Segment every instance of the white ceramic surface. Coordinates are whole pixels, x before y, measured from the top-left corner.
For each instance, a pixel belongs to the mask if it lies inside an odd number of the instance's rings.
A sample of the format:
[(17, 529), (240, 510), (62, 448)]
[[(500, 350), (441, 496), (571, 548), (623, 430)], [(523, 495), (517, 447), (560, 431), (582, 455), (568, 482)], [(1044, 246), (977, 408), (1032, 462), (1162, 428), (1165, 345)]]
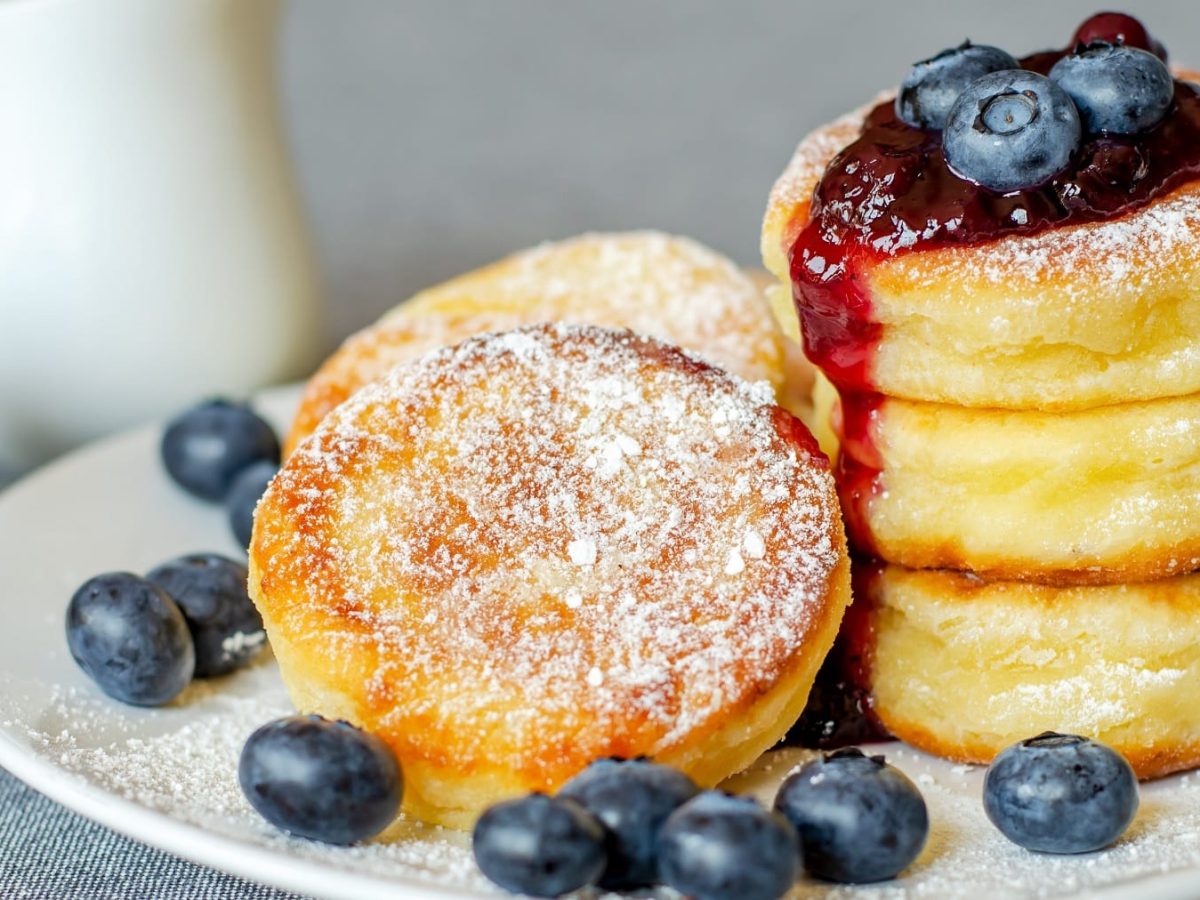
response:
[(304, 374), (315, 360), (321, 323), (317, 286), (277, 112), (274, 63), (279, 0), (0, 0), (0, 343), (0, 466), (23, 468), (104, 433), (171, 412), (207, 392), (243, 394)]
[[(290, 708), (270, 657), (235, 676), (189, 688), (175, 704), (157, 711), (124, 707), (102, 696), (77, 670), (67, 652), (61, 626), (66, 602), (78, 583), (103, 570), (143, 570), (175, 554), (204, 549), (236, 554), (222, 510), (191, 499), (170, 484), (157, 462), (158, 427), (148, 427), (85, 448), (0, 494), (0, 751), (0, 764), (54, 799), (131, 837), (210, 866), (306, 894), (334, 899), (473, 897), (492, 893), (471, 864), (465, 836), (400, 822), (386, 841), (359, 848), (325, 847), (280, 836), (254, 815), (238, 792), (234, 771), (240, 743), (255, 725)], [(1097, 895), (1135, 900), (1200, 897), (1200, 780), (1187, 775), (1163, 780), (1143, 790), (1142, 810), (1130, 833), (1109, 851), (1077, 857), (1037, 857), (1008, 844), (984, 819), (979, 800), (981, 769), (947, 764), (891, 743), (880, 748), (918, 783), (929, 804), (933, 831), (925, 852), (900, 882), (851, 889), (801, 882), (793, 898), (842, 897), (867, 898)], [(782, 777), (806, 752), (778, 751), (729, 786), (769, 800)], [(259, 406), (281, 423), (296, 402), (291, 389), (264, 396)]]

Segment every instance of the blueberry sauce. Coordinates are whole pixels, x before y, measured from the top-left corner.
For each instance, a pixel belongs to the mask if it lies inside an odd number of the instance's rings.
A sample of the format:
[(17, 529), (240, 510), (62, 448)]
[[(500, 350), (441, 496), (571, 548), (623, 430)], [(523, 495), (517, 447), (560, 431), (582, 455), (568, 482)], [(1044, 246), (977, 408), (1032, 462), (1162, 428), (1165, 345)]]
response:
[[(873, 356), (881, 335), (864, 276), (871, 263), (899, 254), (958, 245), (978, 245), (1009, 235), (1031, 235), (1054, 228), (1116, 218), (1143, 207), (1173, 189), (1200, 176), (1200, 87), (1176, 80), (1172, 107), (1166, 118), (1148, 132), (1130, 136), (1088, 135), (1068, 167), (1041, 186), (1001, 195), (954, 175), (945, 163), (940, 131), (914, 129), (899, 119), (890, 99), (869, 112), (859, 137), (832, 159), (814, 192), (806, 223), (789, 251), (795, 303), (802, 326), (806, 354), (839, 389), (842, 410), (833, 425), (845, 444), (836, 471), (852, 542), (861, 552), (873, 552), (865, 519), (867, 503), (878, 490), (880, 463), (869, 428), (882, 402), (871, 379)], [(1069, 49), (1035, 54), (1021, 60), (1022, 67), (1044, 75)]]

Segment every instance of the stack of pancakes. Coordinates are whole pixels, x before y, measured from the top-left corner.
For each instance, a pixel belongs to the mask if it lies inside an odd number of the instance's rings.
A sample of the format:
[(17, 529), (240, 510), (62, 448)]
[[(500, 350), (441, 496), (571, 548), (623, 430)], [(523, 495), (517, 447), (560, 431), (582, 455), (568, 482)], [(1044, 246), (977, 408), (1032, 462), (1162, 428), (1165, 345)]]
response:
[[(849, 533), (860, 554), (855, 604), (842, 631), (854, 678), (871, 692), (873, 713), (891, 733), (925, 750), (965, 761), (987, 762), (1004, 746), (1048, 729), (1101, 738), (1124, 753), (1142, 778), (1200, 765), (1200, 574), (1200, 477), (1200, 184), (1191, 183), (1117, 219), (878, 259), (866, 271), (877, 340), (868, 365), (872, 394), (841, 397), (827, 381), (818, 386), (816, 404), (827, 451), (840, 441), (839, 485)], [(773, 190), (763, 230), (765, 264), (782, 280), (774, 298), (776, 310), (790, 306), (789, 250), (809, 218), (809, 200), (830, 159), (859, 134), (863, 109), (807, 137)]]

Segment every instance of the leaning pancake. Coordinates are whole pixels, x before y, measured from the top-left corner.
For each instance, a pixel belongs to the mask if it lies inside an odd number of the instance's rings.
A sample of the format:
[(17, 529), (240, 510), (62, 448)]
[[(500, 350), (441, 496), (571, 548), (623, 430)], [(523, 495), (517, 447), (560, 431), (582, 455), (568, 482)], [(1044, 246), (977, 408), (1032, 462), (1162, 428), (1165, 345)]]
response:
[[(1157, 195), (1148, 203), (1115, 218), (1061, 226), (1031, 234), (1012, 234), (981, 242), (926, 247), (917, 252), (861, 256), (854, 276), (869, 306), (861, 323), (864, 379), (871, 389), (890, 396), (967, 406), (1065, 410), (1200, 392), (1200, 183), (1193, 179)], [(788, 254), (809, 220), (810, 202), (828, 164), (858, 136), (870, 108), (865, 107), (805, 137), (771, 194), (762, 232), (762, 252), (766, 266), (781, 280), (780, 292), (790, 294), (793, 275)], [(1180, 85), (1180, 97), (1200, 90)]]
[(855, 636), (856, 677), (870, 689), (873, 714), (898, 738), (929, 752), (967, 762), (985, 763), (1007, 745), (1047, 730), (1087, 735), (1104, 741), (1126, 756), (1140, 777), (1149, 778), (1200, 765), (1200, 576), (1192, 575), (1139, 584), (1061, 588), (1009, 582), (987, 583), (967, 575), (882, 565), (855, 576), (856, 602), (848, 615), (846, 634)]
[(353, 721), (387, 740), (405, 768), (405, 809), (427, 821), (466, 826), (489, 802), (532, 789), (552, 790), (598, 757), (650, 755), (709, 785), (744, 767), (781, 737), (802, 709), (816, 670), (833, 640), (850, 593), (845, 545), (828, 465), (802, 424), (776, 405), (769, 385), (747, 383), (669, 345), (625, 331), (550, 324), (474, 339), (394, 370), (331, 413), (289, 459), (258, 507), (250, 553), (250, 587), (296, 706)]
[[(1094, 584), (1143, 580), (1200, 570), (1200, 394), (1061, 413), (977, 409), (879, 398), (866, 409), (852, 406), (848, 416), (838, 407), (831, 416), (842, 437), (836, 470), (851, 543), (874, 555), (909, 567), (966, 569), (989, 578), (1033, 580), (1053, 584)], [(823, 389), (817, 396), (823, 406), (829, 399)]]
[(284, 448), (289, 454), (328, 412), (362, 386), (384, 375), (392, 366), (418, 358), (426, 352), (478, 335), (542, 322), (559, 321), (627, 328), (683, 346), (750, 381), (765, 380), (782, 393), (785, 381), (783, 340), (758, 286), (727, 258), (689, 239), (652, 232), (589, 234), (527, 250), (418, 294), (373, 325), (350, 337), (309, 381)]

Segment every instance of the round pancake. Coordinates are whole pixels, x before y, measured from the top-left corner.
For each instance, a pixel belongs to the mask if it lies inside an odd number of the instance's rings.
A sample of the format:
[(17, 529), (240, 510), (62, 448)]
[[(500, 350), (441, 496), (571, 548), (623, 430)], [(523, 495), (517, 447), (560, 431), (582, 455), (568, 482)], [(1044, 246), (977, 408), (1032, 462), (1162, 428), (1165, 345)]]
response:
[(829, 466), (800, 422), (776, 405), (769, 384), (745, 382), (670, 345), (626, 331), (558, 324), (473, 339), (399, 367), (336, 409), (290, 457), (258, 506), (250, 552), (250, 587), (292, 698), (300, 709), (348, 719), (387, 740), (405, 769), (405, 809), (426, 821), (465, 827), (491, 802), (531, 790), (551, 791), (598, 757), (649, 755), (710, 786), (746, 766), (783, 735), (800, 711), (849, 600), (848, 560)]
[[(1189, 183), (1124, 216), (1097, 223), (1057, 228), (1030, 236), (1010, 236), (976, 245), (932, 249), (889, 257), (868, 268), (865, 278), (874, 320), (883, 327), (868, 373), (876, 390), (889, 396), (964, 406), (1018, 409), (1067, 410), (1200, 392), (1200, 182)], [(772, 190), (763, 226), (762, 249), (765, 264), (791, 292), (787, 253), (807, 221), (810, 198), (829, 161), (858, 135), (866, 112), (889, 95), (881, 95), (872, 103), (807, 136)]]
[(1200, 575), (1191, 575), (1138, 584), (1060, 588), (1013, 582), (986, 582), (969, 575), (877, 564), (855, 572), (855, 603), (846, 617), (843, 633), (856, 643), (846, 654), (857, 661), (850, 674), (870, 691), (872, 712), (893, 735), (925, 751), (964, 762), (985, 763), (1010, 744), (1048, 730), (1086, 735), (1103, 741), (1123, 754), (1143, 779), (1200, 765)]
[(420, 293), (372, 325), (349, 338), (308, 382), (284, 448), (287, 455), (331, 410), (358, 389), (382, 376), (393, 366), (478, 334), (510, 330), (523, 325), (557, 321), (627, 328), (688, 348), (749, 381), (766, 380), (782, 394), (786, 378), (783, 341), (760, 288), (727, 258), (691, 240), (650, 231), (588, 235), (534, 247)]
[[(879, 557), (913, 568), (966, 569), (988, 578), (1032, 580), (1052, 584), (1109, 584), (1183, 574), (1200, 569), (1200, 394), (1061, 413), (975, 409), (882, 398), (849, 441), (842, 441), (836, 470), (851, 543)], [(840, 427), (842, 417), (835, 396), (822, 387), (816, 393), (819, 416)]]

